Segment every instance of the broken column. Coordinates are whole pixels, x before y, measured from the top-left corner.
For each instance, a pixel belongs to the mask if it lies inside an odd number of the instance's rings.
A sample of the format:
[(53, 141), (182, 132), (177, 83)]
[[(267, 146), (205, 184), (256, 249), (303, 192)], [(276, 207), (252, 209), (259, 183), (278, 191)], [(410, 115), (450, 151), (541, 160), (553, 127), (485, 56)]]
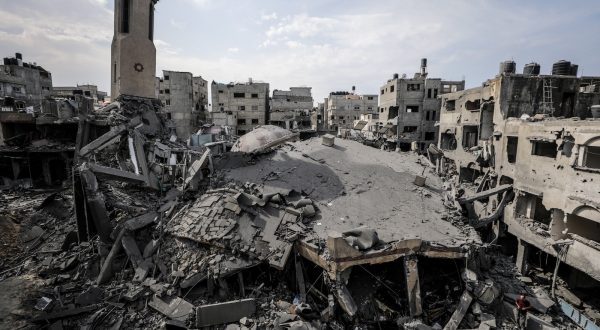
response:
[(420, 316), (422, 313), (422, 308), (419, 277), (418, 270), (418, 260), (415, 255), (411, 255), (404, 258), (404, 270), (406, 281), (408, 298), (410, 314), (413, 317)]
[(519, 272), (524, 276), (527, 270), (527, 262), (530, 248), (528, 243), (520, 239), (518, 239), (518, 245), (516, 261), (516, 265)]

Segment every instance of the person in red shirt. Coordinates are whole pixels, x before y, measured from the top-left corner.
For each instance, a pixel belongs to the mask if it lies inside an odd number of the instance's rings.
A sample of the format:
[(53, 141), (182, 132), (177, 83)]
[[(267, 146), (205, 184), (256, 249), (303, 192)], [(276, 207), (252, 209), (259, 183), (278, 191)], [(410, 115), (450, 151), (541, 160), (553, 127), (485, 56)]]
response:
[(518, 318), (517, 322), (520, 329), (525, 329), (526, 327), (526, 321), (527, 311), (531, 308), (531, 304), (530, 303), (526, 298), (525, 294), (523, 293), (516, 299), (515, 303), (518, 311)]

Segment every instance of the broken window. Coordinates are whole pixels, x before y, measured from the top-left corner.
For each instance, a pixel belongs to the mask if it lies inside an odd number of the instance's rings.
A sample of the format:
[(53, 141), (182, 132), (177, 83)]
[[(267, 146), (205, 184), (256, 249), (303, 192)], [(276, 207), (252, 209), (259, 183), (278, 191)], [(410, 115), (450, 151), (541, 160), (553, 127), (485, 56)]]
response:
[(397, 106), (391, 106), (389, 109), (388, 119), (391, 118), (396, 118), (398, 115), (399, 107)]
[(404, 126), (403, 128), (403, 132), (405, 133), (409, 133), (416, 132), (418, 128), (417, 126)]
[(477, 100), (471, 101), (467, 101), (465, 104), (465, 108), (470, 111), (475, 111), (480, 110), (481, 103), (479, 99)]
[(492, 137), (494, 129), (493, 116), (494, 103), (493, 102), (489, 103), (486, 103), (481, 109), (480, 132), (481, 131), (479, 139), (486, 140)]
[(246, 123), (246, 119), (238, 119), (237, 122), (238, 125), (245, 125)]
[(121, 21), (121, 33), (129, 33), (130, 10), (131, 4), (131, 0), (122, 0)]
[(555, 141), (532, 140), (532, 155), (547, 157), (552, 158), (556, 158), (557, 154), (557, 145)]
[(417, 105), (410, 105), (406, 106), (406, 112), (409, 113), (414, 113), (419, 112), (419, 106)]
[(454, 100), (446, 100), (445, 110), (446, 109), (448, 111), (454, 111), (456, 107), (456, 101)]
[(463, 131), (462, 144), (464, 148), (471, 148), (477, 146), (478, 136), (478, 126), (472, 125), (467, 125), (463, 126)]
[(252, 121), (252, 124), (258, 124), (259, 122), (259, 120), (257, 119), (252, 119), (251, 123)]
[(391, 86), (390, 87), (390, 92), (394, 92), (394, 85), (393, 85)]
[(516, 201), (515, 211), (517, 216), (535, 220), (544, 224), (549, 225), (552, 218), (552, 214), (551, 211), (547, 210), (543, 204), (543, 200), (541, 196), (525, 192), (521, 192)]
[(234, 93), (234, 98), (243, 98), (245, 97), (245, 93)]
[(589, 168), (600, 169), (600, 146), (586, 146), (584, 152), (582, 166)]
[(381, 95), (385, 94), (384, 93), (384, 89), (381, 90)]
[(518, 146), (518, 137), (511, 136), (507, 136), (507, 144), (506, 148), (507, 152), (507, 161), (510, 163), (515, 163), (516, 161)]
[(170, 89), (165, 89), (165, 94), (170, 94)]
[(441, 137), (440, 147), (444, 150), (456, 150), (457, 144), (457, 142), (454, 134), (448, 133), (442, 133), (440, 137)]
[(251, 98), (258, 98), (258, 94), (257, 93), (253, 93), (252, 95), (251, 93)]
[(567, 158), (571, 157), (573, 146), (574, 148), (574, 144), (575, 140), (572, 136), (566, 136), (563, 138), (563, 142), (559, 148), (560, 151), (561, 149), (561, 154), (567, 157)]
[(482, 175), (480, 171), (476, 169), (471, 167), (475, 165), (470, 165), (467, 167), (460, 167), (459, 174), (459, 182), (462, 183), (466, 182), (471, 183), (475, 183), (477, 178)]
[(600, 212), (595, 208), (587, 206), (577, 208), (573, 213), (567, 215), (567, 226), (569, 233), (574, 234), (600, 243)]
[(425, 138), (423, 138), (427, 141), (430, 141), (435, 140), (435, 132), (425, 132)]

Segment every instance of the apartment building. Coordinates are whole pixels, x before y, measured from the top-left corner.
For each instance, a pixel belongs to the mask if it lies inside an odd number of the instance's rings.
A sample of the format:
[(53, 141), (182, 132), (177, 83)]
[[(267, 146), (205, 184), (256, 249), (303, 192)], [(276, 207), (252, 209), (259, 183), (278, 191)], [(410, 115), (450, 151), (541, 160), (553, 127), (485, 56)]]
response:
[(268, 123), (269, 109), (269, 84), (262, 82), (256, 82), (251, 79), (245, 83), (228, 83), (230, 84), (218, 83), (213, 81), (211, 85), (212, 111), (210, 114), (210, 119), (213, 124), (220, 126), (229, 126), (238, 135), (242, 135), (250, 131), (255, 127), (259, 125), (264, 125)]
[(101, 104), (105, 102), (108, 98), (107, 92), (99, 91), (96, 85), (85, 84), (87, 85), (67, 86), (52, 87), (51, 94), (52, 98), (61, 98), (74, 100), (76, 95), (81, 95), (92, 98), (95, 104)]
[(51, 95), (52, 85), (52, 77), (51, 73), (35, 63), (27, 63), (23, 62), (22, 54), (16, 53), (15, 57), (11, 58), (4, 58), (3, 65), (0, 65), (0, 106), (2, 111), (12, 111), (25, 110), (27, 107), (34, 108), (39, 112), (43, 99)]
[(600, 176), (600, 77), (577, 77), (577, 66), (565, 61), (556, 62), (550, 75), (540, 75), (540, 66), (534, 63), (526, 65), (522, 74), (517, 74), (515, 62), (508, 61), (501, 64), (499, 74), (476, 88), (441, 95), (442, 105), (438, 146), (443, 156), (437, 159), (439, 171), (448, 177), (455, 175), (455, 192), (469, 215), (469, 220), (474, 226), (482, 228), (490, 226), (494, 241), (508, 251), (514, 251), (518, 268), (524, 276), (535, 269), (549, 268), (563, 277), (573, 289), (600, 285), (600, 198), (598, 187)]
[(419, 150), (423, 152), (430, 143), (437, 144), (437, 128), (435, 124), (439, 119), (439, 111), (441, 104), (439, 96), (447, 93), (460, 91), (464, 89), (465, 81), (447, 81), (440, 78), (429, 78), (427, 70), (427, 59), (423, 58), (421, 62), (420, 72), (414, 74), (413, 78), (409, 78), (395, 74), (380, 89), (379, 118), (383, 125), (382, 130), (391, 131), (397, 140), (399, 149), (406, 152), (411, 149), (412, 142), (416, 142)]
[(340, 129), (352, 129), (354, 121), (359, 119), (362, 114), (377, 113), (378, 103), (378, 96), (374, 94), (368, 94), (360, 95), (356, 94), (356, 90), (353, 86), (351, 92), (343, 91), (331, 92), (326, 100), (325, 107), (326, 121), (328, 129), (333, 131), (337, 131)]
[(312, 87), (290, 87), (290, 90), (274, 90), (270, 102), (269, 124), (288, 129), (309, 129), (311, 126), (311, 119), (310, 114), (313, 108), (313, 99), (311, 91)]

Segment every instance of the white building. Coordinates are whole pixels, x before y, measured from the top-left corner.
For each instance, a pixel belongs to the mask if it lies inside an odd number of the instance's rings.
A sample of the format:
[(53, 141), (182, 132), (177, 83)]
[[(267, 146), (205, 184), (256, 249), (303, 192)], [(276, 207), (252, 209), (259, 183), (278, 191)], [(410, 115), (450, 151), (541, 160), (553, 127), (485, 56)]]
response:
[(326, 100), (325, 109), (327, 126), (331, 130), (337, 130), (341, 128), (349, 129), (353, 128), (354, 121), (360, 119), (361, 114), (376, 114), (378, 107), (378, 96), (375, 94), (371, 94), (359, 95), (354, 93), (354, 86), (353, 88), (353, 92), (332, 92)]

